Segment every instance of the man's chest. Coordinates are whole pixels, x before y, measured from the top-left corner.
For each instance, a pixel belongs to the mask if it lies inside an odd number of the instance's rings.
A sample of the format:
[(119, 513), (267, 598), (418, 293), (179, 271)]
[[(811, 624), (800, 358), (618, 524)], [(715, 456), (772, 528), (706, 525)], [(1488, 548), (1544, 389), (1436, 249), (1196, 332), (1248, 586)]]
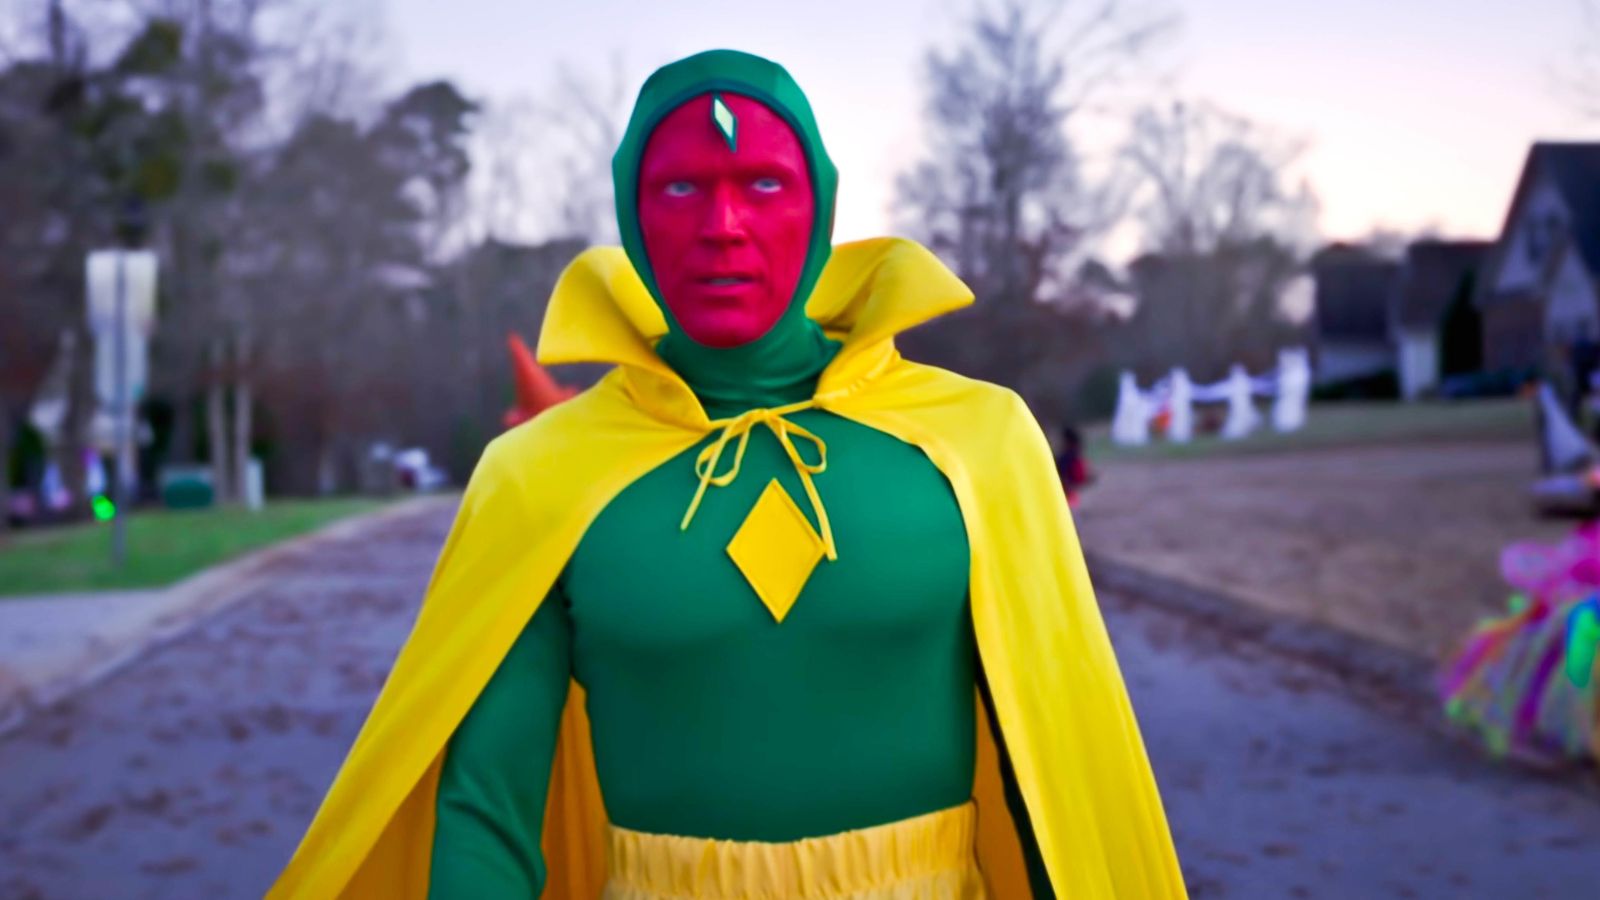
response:
[(824, 641), (834, 648), (859, 643), (862, 648), (941, 642), (964, 630), (969, 559), (963, 519), (947, 481), (917, 447), (827, 413), (796, 414), (794, 422), (814, 432), (827, 446), (827, 468), (813, 479), (837, 546), (837, 560), (822, 558), (817, 513), (793, 464), (771, 432), (756, 428), (733, 483), (708, 488), (687, 530), (679, 527), (699, 485), (693, 464), (699, 448), (668, 461), (623, 491), (590, 526), (561, 582), (571, 609), (578, 663), (597, 654), (681, 660), (683, 653), (715, 653), (731, 644), (786, 648), (798, 641)]

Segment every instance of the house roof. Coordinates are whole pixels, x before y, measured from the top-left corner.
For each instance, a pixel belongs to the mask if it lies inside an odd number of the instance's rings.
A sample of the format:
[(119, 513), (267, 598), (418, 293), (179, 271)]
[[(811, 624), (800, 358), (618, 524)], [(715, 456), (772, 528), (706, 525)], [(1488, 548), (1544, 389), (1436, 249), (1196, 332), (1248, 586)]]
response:
[(1464, 291), (1470, 289), (1472, 280), (1493, 245), (1485, 241), (1452, 241), (1426, 240), (1413, 243), (1408, 249), (1404, 266), (1400, 274), (1391, 315), (1394, 323), (1402, 328), (1423, 329), (1437, 326), (1448, 308)]
[(1549, 171), (1574, 217), (1570, 232), (1590, 273), (1600, 273), (1600, 142), (1586, 143), (1543, 143), (1535, 145), (1531, 159)]
[(1547, 180), (1555, 186), (1572, 216), (1569, 232), (1585, 268), (1600, 277), (1600, 142), (1537, 142), (1530, 150), (1502, 227), (1499, 241), (1492, 253), (1489, 263), (1491, 278), (1484, 279), (1479, 291), (1479, 302), (1492, 299), (1491, 291), (1502, 261), (1512, 245), (1512, 230), (1520, 218), (1521, 208), (1536, 185)]

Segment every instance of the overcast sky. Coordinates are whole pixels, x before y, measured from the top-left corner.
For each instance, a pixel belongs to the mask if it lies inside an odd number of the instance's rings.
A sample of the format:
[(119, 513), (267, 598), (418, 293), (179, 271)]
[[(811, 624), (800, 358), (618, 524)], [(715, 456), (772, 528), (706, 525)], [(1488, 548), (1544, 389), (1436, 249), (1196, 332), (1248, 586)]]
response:
[[(1494, 236), (1528, 145), (1536, 139), (1600, 139), (1600, 128), (1582, 123), (1555, 94), (1552, 73), (1571, 56), (1581, 20), (1578, 0), (1327, 0), (1311, 3), (1253, 0), (1170, 0), (1182, 23), (1155, 67), (1179, 94), (1213, 102), (1310, 143), (1303, 168), (1322, 200), (1321, 229), (1331, 237), (1357, 237), (1380, 225), (1408, 230), (1433, 225), (1454, 236)], [(546, 93), (559, 60), (600, 73), (619, 55), (630, 80), (628, 97), (655, 66), (699, 50), (727, 46), (766, 55), (788, 66), (812, 99), (826, 140), (842, 174), (837, 236), (842, 240), (886, 232), (893, 176), (919, 151), (919, 61), (930, 43), (948, 41), (968, 4), (959, 0), (788, 0), (784, 2), (591, 0), (389, 0), (386, 26), (401, 79), (452, 77), (464, 89), (493, 99)]]

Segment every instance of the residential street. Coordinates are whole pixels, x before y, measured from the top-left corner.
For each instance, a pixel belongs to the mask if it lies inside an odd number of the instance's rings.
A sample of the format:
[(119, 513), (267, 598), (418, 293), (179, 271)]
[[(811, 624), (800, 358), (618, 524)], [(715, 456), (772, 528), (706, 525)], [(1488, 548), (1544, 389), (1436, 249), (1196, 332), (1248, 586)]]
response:
[[(449, 518), (438, 508), (279, 562), (280, 579), (210, 622), (155, 651), (59, 709), (38, 716), (0, 742), (0, 898), (258, 898), (291, 851), (362, 719), (408, 626)], [(1587, 777), (1528, 775), (1490, 763), (1398, 712), (1350, 695), (1328, 677), (1121, 596), (1103, 597), (1195, 898), (1585, 898), (1594, 896), (1600, 871), (1600, 794)]]

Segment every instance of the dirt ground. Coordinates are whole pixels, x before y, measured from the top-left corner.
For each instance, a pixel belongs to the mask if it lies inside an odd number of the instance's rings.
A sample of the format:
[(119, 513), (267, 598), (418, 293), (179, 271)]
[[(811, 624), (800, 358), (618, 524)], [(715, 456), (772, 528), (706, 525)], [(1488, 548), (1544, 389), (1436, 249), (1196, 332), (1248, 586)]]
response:
[(1439, 443), (1301, 451), (1283, 454), (1159, 462), (1118, 462), (1099, 467), (1100, 482), (1086, 494), (1077, 519), (1087, 549), (1197, 586), (1222, 592), (1272, 612), (1307, 618), (1438, 658), (1482, 615), (1503, 610), (1507, 592), (1497, 572), (1500, 549), (1513, 540), (1557, 540), (1574, 523), (1536, 518), (1525, 498), (1534, 467), (1529, 444), (1520, 441)]

